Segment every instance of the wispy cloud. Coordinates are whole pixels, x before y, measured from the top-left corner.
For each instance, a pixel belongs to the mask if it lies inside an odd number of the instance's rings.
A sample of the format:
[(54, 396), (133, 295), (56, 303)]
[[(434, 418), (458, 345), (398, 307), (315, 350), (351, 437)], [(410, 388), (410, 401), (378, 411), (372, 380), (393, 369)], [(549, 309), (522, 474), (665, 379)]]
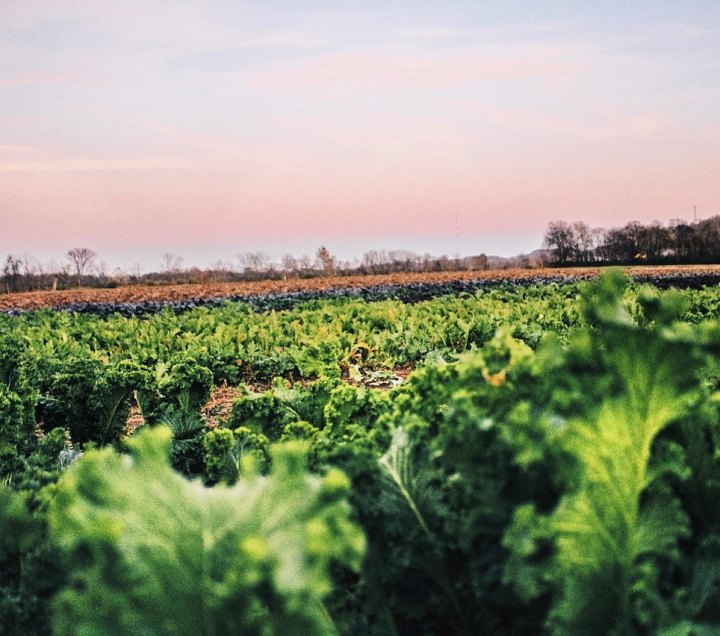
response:
[(238, 41), (235, 43), (238, 48), (243, 48), (285, 47), (303, 49), (314, 49), (327, 47), (333, 44), (331, 40), (323, 37), (319, 37), (300, 31), (279, 31), (277, 32), (270, 32)]
[(301, 63), (286, 66), (255, 76), (255, 82), (262, 86), (297, 87), (350, 84), (355, 85), (382, 85), (388, 87), (442, 87), (482, 81), (539, 78), (559, 79), (582, 70), (586, 64), (569, 58), (554, 47), (521, 54), (500, 54), (478, 50), (468, 50), (437, 53), (433, 55), (420, 53), (393, 53), (375, 50), (362, 50), (332, 54)]
[(473, 34), (473, 30), (469, 29), (449, 28), (425, 27), (420, 26), (400, 29), (396, 34), (400, 37), (405, 37), (431, 40), (438, 39), (454, 38), (467, 36)]
[(34, 148), (28, 146), (18, 145), (0, 144), (0, 153), (17, 154), (31, 154), (35, 152)]
[(292, 165), (306, 157), (306, 149), (296, 147), (285, 141), (271, 138), (258, 142), (228, 138), (192, 130), (188, 128), (134, 118), (119, 120), (124, 125), (128, 125), (151, 133), (161, 140), (159, 146), (166, 147), (171, 143), (177, 154), (186, 157), (195, 167), (215, 168), (219, 169), (234, 168), (244, 165), (271, 167), (281, 165)]
[(47, 173), (54, 172), (88, 172), (111, 171), (144, 171), (198, 169), (198, 165), (190, 160), (170, 156), (168, 157), (147, 157), (136, 159), (100, 159), (78, 158), (62, 158), (39, 160), (3, 161), (0, 165), (0, 173), (27, 172)]
[(66, 73), (48, 72), (27, 72), (29, 73), (15, 74), (10, 76), (0, 77), (0, 87), (44, 86), (66, 84), (76, 80), (75, 76)]
[(635, 140), (642, 139), (651, 139), (677, 132), (678, 124), (669, 113), (658, 110), (650, 110), (634, 115), (617, 112), (608, 112), (597, 114), (587, 113), (582, 120), (578, 116), (568, 117), (540, 114), (529, 110), (508, 108), (502, 109), (478, 105), (474, 110), (490, 123), (503, 129), (531, 137), (554, 137), (564, 139), (580, 139), (593, 141), (619, 139)]
[(303, 159), (305, 150), (276, 139), (262, 141), (234, 140), (169, 124), (129, 117), (110, 120), (108, 125), (122, 128), (128, 137), (133, 137), (141, 141), (111, 150), (107, 149), (99, 157), (96, 151), (82, 155), (66, 154), (36, 146), (13, 144), (0, 144), (0, 172), (117, 172), (140, 171), (148, 172), (167, 171), (228, 171), (266, 169), (295, 165)]

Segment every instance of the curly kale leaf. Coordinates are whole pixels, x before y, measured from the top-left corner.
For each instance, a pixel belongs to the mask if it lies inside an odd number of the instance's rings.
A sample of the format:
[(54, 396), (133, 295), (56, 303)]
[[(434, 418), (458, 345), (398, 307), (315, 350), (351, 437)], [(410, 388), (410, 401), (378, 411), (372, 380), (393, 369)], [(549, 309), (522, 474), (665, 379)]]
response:
[(109, 449), (88, 452), (60, 481), (49, 515), (52, 535), (67, 555), (71, 583), (55, 600), (54, 628), (58, 634), (231, 634), (331, 634), (335, 630), (321, 602), (330, 590), (329, 565), (334, 562), (358, 569), (364, 549), (364, 535), (350, 519), (345, 497), (350, 483), (340, 471), (331, 471), (323, 478), (310, 476), (305, 472), (303, 446), (291, 443), (273, 448), (273, 472), (266, 477), (250, 473), (232, 487), (205, 488), (199, 482), (186, 480), (169, 467), (167, 457), (171, 434), (165, 427), (143, 431), (128, 442), (132, 456), (119, 455)]
[[(680, 557), (679, 543), (691, 535), (690, 519), (669, 483), (688, 476), (673, 446), (658, 443), (661, 432), (685, 416), (698, 395), (697, 368), (699, 349), (691, 339), (677, 337), (671, 322), (680, 310), (656, 301), (645, 314), (653, 324), (640, 329), (621, 303), (622, 282), (611, 277), (600, 282), (587, 302), (587, 314), (594, 327), (570, 340), (564, 363), (554, 370), (559, 374), (573, 372), (573, 392), (585, 394), (585, 403), (576, 403), (576, 415), (562, 419), (556, 443), (577, 461), (577, 472), (549, 522), (557, 546), (551, 578), (556, 579), (556, 601), (548, 622), (554, 634), (633, 634), (666, 626), (677, 609), (673, 590), (663, 589), (662, 581), (678, 570)], [(605, 386), (605, 395), (598, 395), (597, 386)], [(610, 383), (597, 382), (602, 377), (614, 378)], [(519, 535), (518, 516), (512, 534)], [(554, 406), (561, 406), (564, 401), (555, 399)], [(582, 360), (589, 362), (583, 370)]]

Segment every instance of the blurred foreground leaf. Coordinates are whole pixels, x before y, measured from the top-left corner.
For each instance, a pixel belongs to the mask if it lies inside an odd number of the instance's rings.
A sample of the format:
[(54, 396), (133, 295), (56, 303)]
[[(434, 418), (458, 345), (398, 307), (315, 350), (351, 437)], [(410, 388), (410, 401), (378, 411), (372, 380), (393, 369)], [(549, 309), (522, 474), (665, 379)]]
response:
[(180, 476), (170, 468), (167, 457), (172, 433), (163, 427), (144, 431), (129, 441), (132, 455), (122, 456), (109, 449), (90, 452), (59, 481), (57, 496), (50, 510), (51, 533), (68, 558), (71, 584), (55, 600), (54, 626), (58, 634), (271, 634), (324, 634), (336, 631), (321, 602), (330, 589), (329, 565), (333, 561), (358, 569), (364, 549), (364, 536), (349, 518), (345, 496), (350, 483), (340, 471), (331, 471), (323, 478), (309, 476), (305, 470), (303, 445), (293, 442), (274, 448), (272, 473), (265, 478), (254, 473), (251, 466), (236, 486), (210, 489)]

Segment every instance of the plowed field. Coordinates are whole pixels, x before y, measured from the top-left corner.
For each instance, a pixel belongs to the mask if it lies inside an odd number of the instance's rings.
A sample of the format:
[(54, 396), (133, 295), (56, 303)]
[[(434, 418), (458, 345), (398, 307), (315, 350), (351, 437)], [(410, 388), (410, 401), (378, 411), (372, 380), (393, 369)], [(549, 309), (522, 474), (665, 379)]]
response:
[[(603, 268), (542, 268), (538, 269), (511, 269), (465, 272), (401, 273), (385, 275), (377, 275), (260, 281), (229, 283), (218, 283), (150, 286), (146, 285), (128, 286), (109, 289), (91, 289), (87, 288), (59, 291), (37, 291), (0, 295), (0, 312), (15, 309), (26, 310), (47, 307), (62, 307), (78, 303), (139, 303), (147, 301), (180, 301), (194, 299), (221, 298), (235, 296), (248, 296), (289, 292), (352, 288), (364, 288), (421, 283), (446, 283), (454, 281), (526, 281), (562, 278), (571, 279), (598, 275)], [(720, 265), (705, 266), (648, 266), (623, 268), (632, 276), (670, 278), (678, 276), (720, 276)]]

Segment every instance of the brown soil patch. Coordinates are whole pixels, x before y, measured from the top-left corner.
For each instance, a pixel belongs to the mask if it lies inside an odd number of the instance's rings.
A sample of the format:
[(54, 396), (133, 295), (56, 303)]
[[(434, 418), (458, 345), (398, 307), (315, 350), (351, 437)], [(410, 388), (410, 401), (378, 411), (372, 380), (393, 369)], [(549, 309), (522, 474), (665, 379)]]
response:
[[(231, 413), (233, 402), (242, 394), (242, 390), (238, 388), (223, 385), (213, 388), (210, 398), (201, 410), (201, 414), (208, 428), (215, 428), (228, 418)], [(141, 412), (137, 404), (131, 406), (123, 434), (127, 436), (134, 434), (135, 430), (142, 426), (145, 422)]]
[(134, 403), (130, 408), (128, 419), (125, 426), (124, 435), (131, 435), (134, 431), (145, 423), (145, 422), (138, 405)]
[(415, 370), (415, 364), (411, 364), (401, 367), (397, 367), (393, 369), (394, 375), (399, 378), (403, 381), (407, 380), (408, 376)]
[[(233, 387), (223, 384), (212, 389), (210, 398), (201, 410), (201, 414), (208, 428), (214, 428), (226, 422), (232, 411), (233, 403), (244, 394), (245, 388)], [(388, 389), (405, 382), (410, 373), (414, 370), (414, 366), (396, 367), (392, 370), (360, 370), (360, 376), (356, 379), (344, 377), (344, 380), (350, 384), (376, 388)], [(123, 432), (125, 436), (131, 435), (140, 427), (144, 425), (145, 421), (138, 406), (134, 404), (130, 409), (129, 416)], [(260, 393), (269, 389), (271, 385), (265, 386), (248, 385), (247, 389), (254, 393)], [(311, 381), (305, 380), (298, 382), (303, 385), (308, 385)], [(43, 435), (41, 430), (38, 426), (38, 434)]]
[[(511, 279), (529, 280), (551, 276), (559, 276), (570, 280), (579, 276), (598, 275), (603, 268), (561, 268), (515, 269), (462, 272), (402, 273), (395, 274), (263, 281), (155, 286), (130, 286), (111, 289), (82, 289), (58, 291), (39, 291), (7, 294), (0, 296), (0, 310), (19, 309), (33, 309), (47, 307), (60, 307), (75, 303), (87, 302), (96, 303), (133, 303), (145, 301), (176, 301), (203, 298), (216, 298), (299, 291), (311, 291), (342, 288), (364, 288), (389, 284), (438, 283), (462, 280), (482, 280), (499, 281)], [(643, 266), (623, 268), (631, 275), (658, 275), (684, 272), (698, 274), (708, 273), (720, 274), (720, 266), (669, 266), (647, 267)]]
[(342, 370), (341, 379), (347, 383), (356, 386), (363, 386), (368, 388), (387, 389), (393, 388), (405, 382), (407, 378), (415, 369), (415, 365), (410, 365), (402, 367), (396, 367), (392, 369), (372, 369), (352, 364), (346, 364)]
[(235, 400), (242, 395), (242, 390), (238, 388), (222, 385), (213, 389), (209, 400), (202, 410), (201, 413), (206, 422), (208, 428), (215, 428), (228, 418), (232, 411), (232, 406)]

